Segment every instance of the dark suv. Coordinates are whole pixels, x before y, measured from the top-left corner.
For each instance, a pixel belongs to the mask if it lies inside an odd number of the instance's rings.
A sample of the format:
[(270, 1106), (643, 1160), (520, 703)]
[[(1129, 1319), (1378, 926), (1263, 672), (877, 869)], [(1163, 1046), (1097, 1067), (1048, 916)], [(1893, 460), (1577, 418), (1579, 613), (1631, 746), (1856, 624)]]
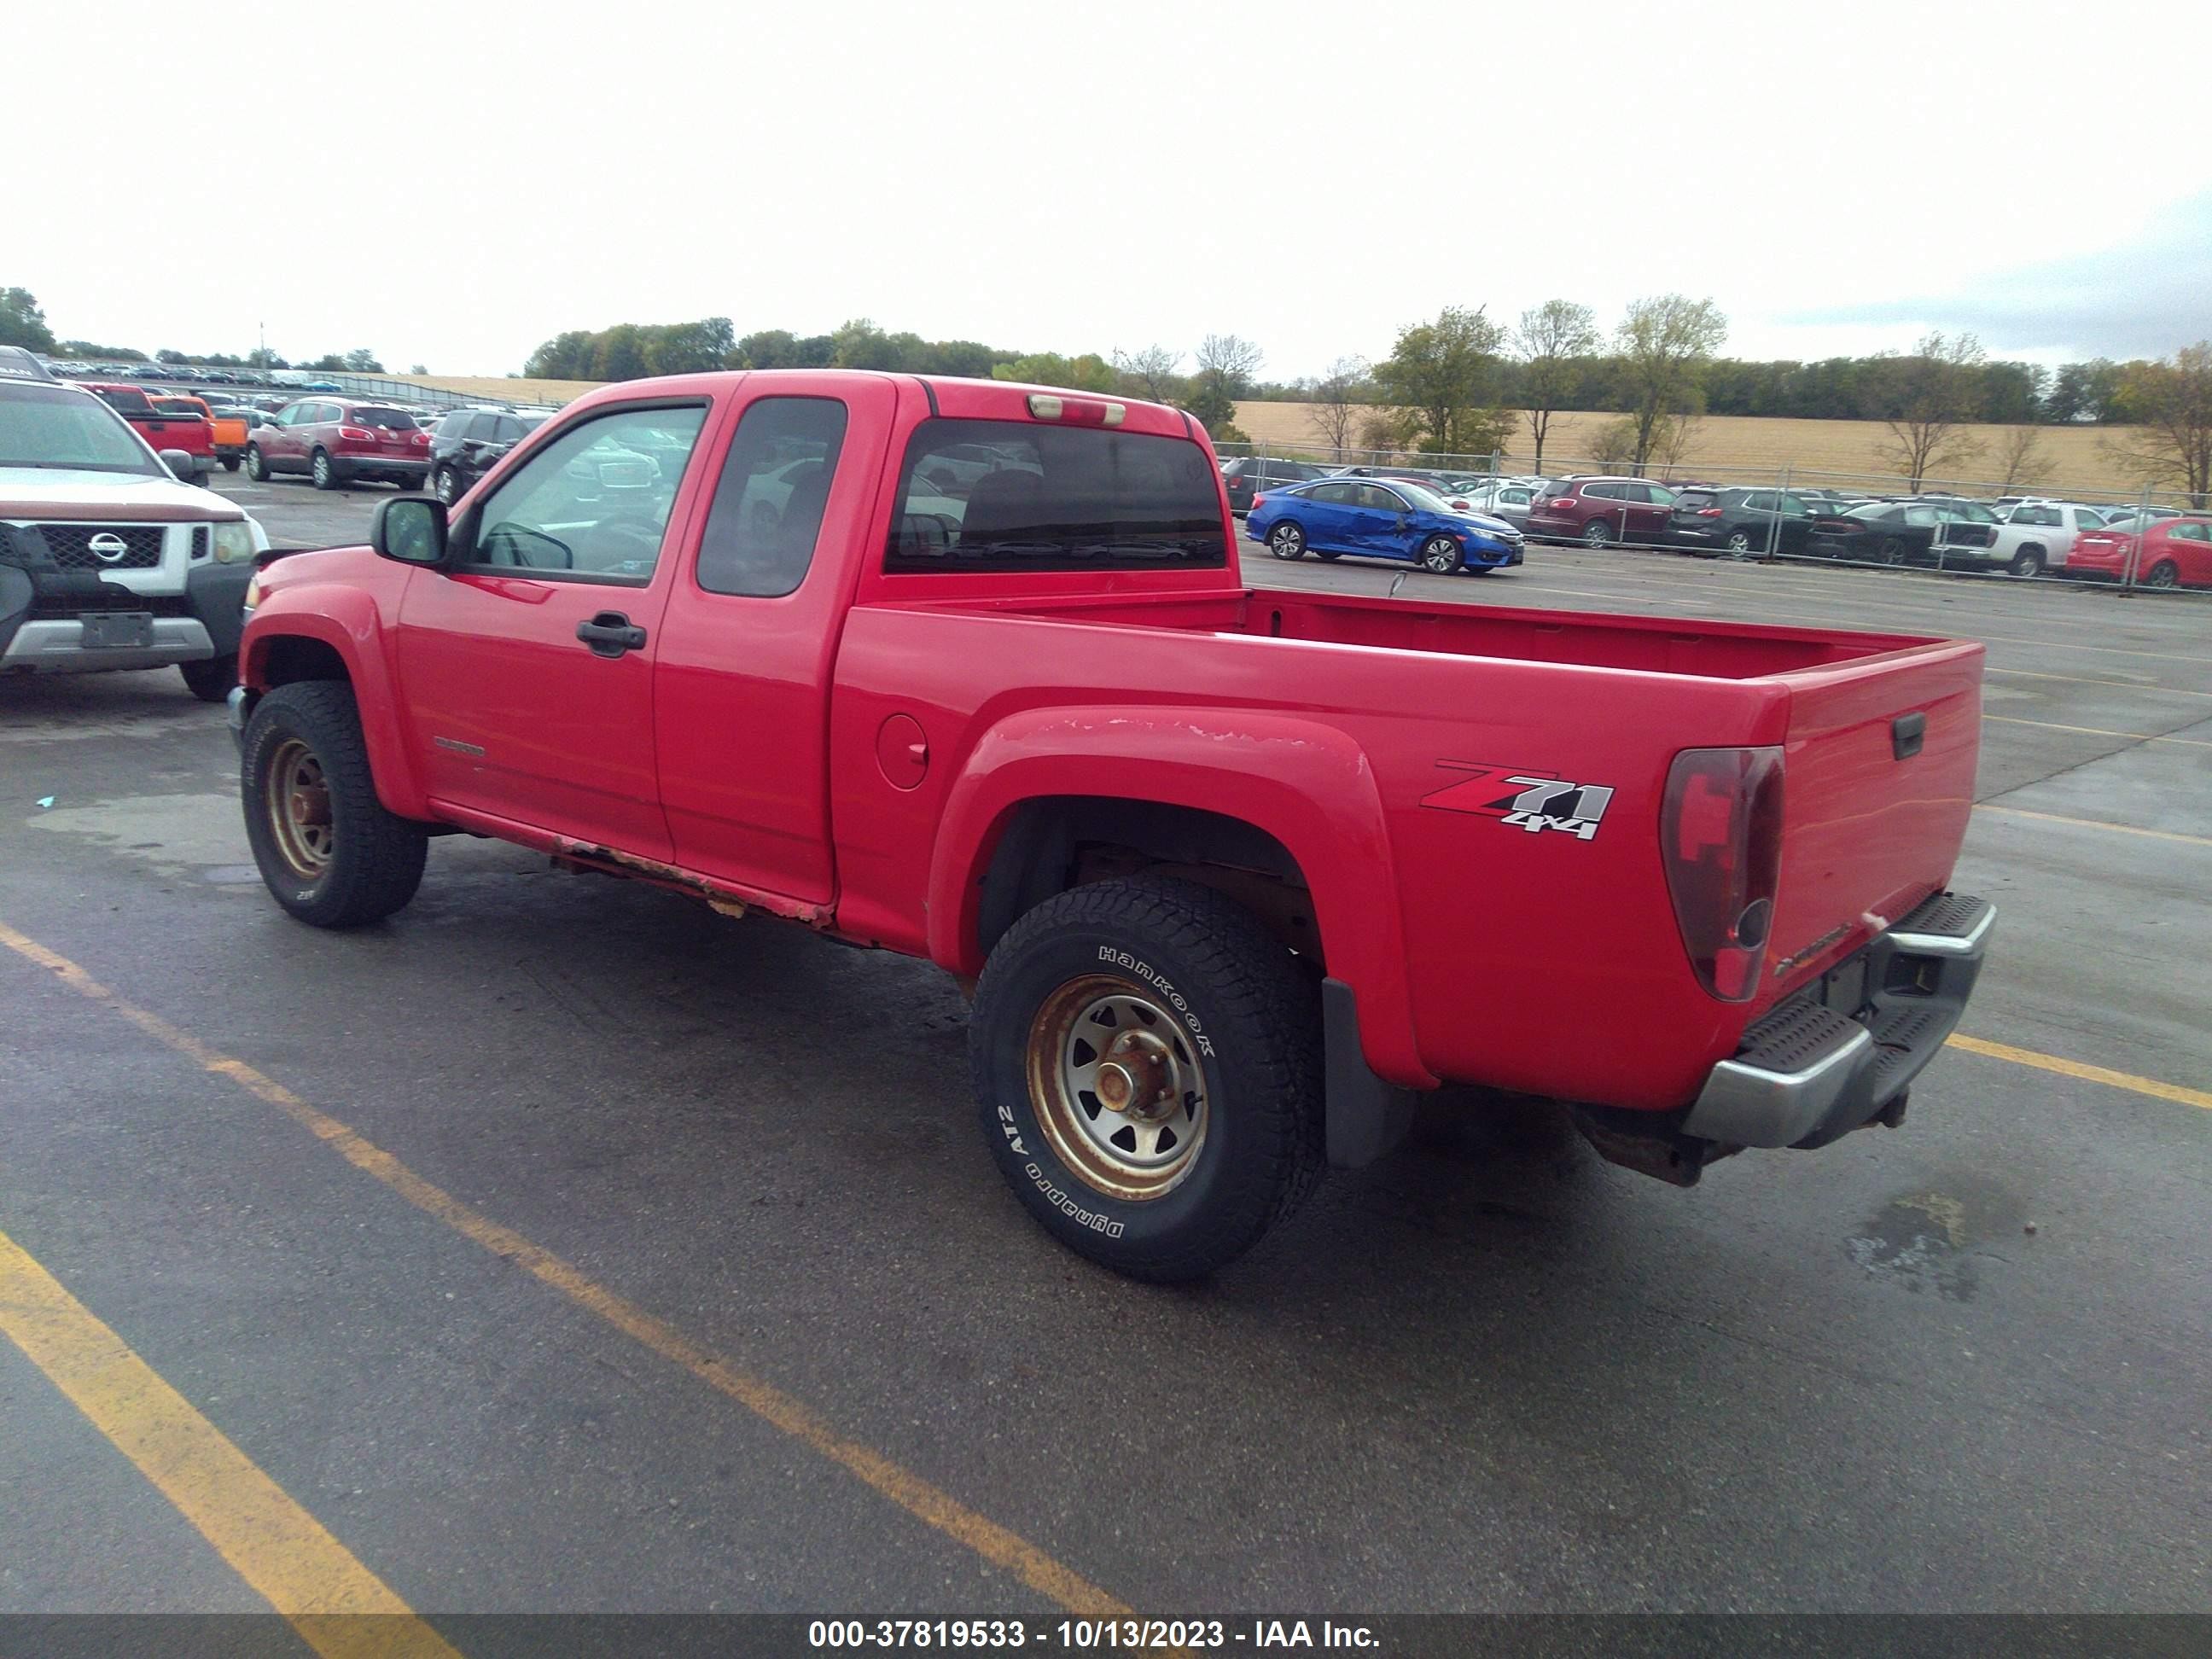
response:
[(1282, 489), (1327, 475), (1325, 468), (1279, 459), (1247, 457), (1223, 460), (1220, 468), (1232, 513), (1240, 515), (1248, 513), (1255, 496), (1273, 489)]
[(1804, 551), (1816, 515), (1813, 505), (1803, 498), (1771, 488), (1702, 487), (1683, 489), (1677, 496), (1670, 519), (1669, 538), (1677, 546), (1742, 558), (1765, 552), (1771, 546), (1780, 554), (1795, 556)]
[(1577, 477), (1557, 481), (1531, 505), (1526, 525), (1530, 537), (1578, 540), (1595, 549), (1622, 543), (1653, 544), (1662, 540), (1669, 527), (1675, 495), (1673, 490), (1643, 479), (1621, 477)]
[(440, 500), (450, 504), (473, 486), (516, 442), (550, 417), (545, 412), (520, 412), (505, 409), (481, 408), (457, 410), (443, 415), (431, 432), (429, 487)]

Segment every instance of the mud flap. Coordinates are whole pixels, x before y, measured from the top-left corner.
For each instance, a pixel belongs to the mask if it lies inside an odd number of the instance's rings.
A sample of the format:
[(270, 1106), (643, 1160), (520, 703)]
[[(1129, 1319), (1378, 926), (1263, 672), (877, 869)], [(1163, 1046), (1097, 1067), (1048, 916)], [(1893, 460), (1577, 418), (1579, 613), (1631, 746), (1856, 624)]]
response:
[(1331, 977), (1322, 981), (1325, 1042), (1326, 1149), (1328, 1164), (1334, 1168), (1358, 1168), (1372, 1163), (1395, 1149), (1412, 1123), (1417, 1101), (1416, 1091), (1389, 1084), (1368, 1067), (1361, 1046), (1355, 994), (1351, 986)]

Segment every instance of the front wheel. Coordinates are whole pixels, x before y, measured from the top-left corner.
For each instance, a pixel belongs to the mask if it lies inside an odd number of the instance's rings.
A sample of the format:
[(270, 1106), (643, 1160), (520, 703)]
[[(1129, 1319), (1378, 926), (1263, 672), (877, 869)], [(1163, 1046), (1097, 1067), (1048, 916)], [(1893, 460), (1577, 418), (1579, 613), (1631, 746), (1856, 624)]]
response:
[(1460, 568), (1462, 560), (1462, 550), (1457, 543), (1448, 536), (1437, 535), (1431, 538), (1424, 544), (1419, 556), (1421, 567), (1433, 574), (1447, 576)]
[(440, 501), (451, 506), (461, 492), (459, 477), (453, 468), (442, 466), (436, 471), (434, 480), (434, 493)]
[(311, 468), (312, 481), (315, 489), (326, 491), (337, 487), (338, 481), (334, 465), (327, 453), (319, 449), (313, 454)]
[(1279, 560), (1294, 561), (1302, 558), (1306, 550), (1305, 537), (1300, 526), (1294, 523), (1284, 522), (1275, 526), (1268, 533), (1267, 544), (1272, 554)]
[(353, 693), (344, 683), (320, 681), (283, 685), (264, 696), (248, 723), (242, 742), (241, 793), (247, 836), (260, 872), (273, 897), (293, 915), (317, 927), (348, 927), (380, 921), (404, 907), (419, 886), (428, 840), (423, 827), (391, 813), (378, 801)]
[(230, 690), (237, 683), (237, 658), (234, 653), (198, 661), (181, 663), (177, 665), (185, 685), (194, 696), (204, 702), (218, 703), (225, 702)]
[(1006, 1179), (1045, 1230), (1080, 1255), (1131, 1277), (1164, 1282), (1196, 1279), (1238, 1258), (1304, 1200), (1323, 1167), (1321, 1010), (1314, 981), (1251, 913), (1212, 889), (1184, 880), (1144, 876), (1085, 884), (1043, 901), (995, 945), (979, 984), (970, 1030), (970, 1059), (984, 1134)]

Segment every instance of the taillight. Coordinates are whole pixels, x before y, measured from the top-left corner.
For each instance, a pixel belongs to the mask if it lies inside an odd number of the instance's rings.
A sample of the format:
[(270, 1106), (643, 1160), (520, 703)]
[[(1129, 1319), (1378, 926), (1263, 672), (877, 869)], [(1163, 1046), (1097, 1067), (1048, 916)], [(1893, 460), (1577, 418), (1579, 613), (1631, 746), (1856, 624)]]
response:
[(1667, 781), (1661, 826), (1662, 860), (1680, 934), (1694, 970), (1709, 994), (1727, 1001), (1748, 1001), (1757, 990), (1773, 916), (1783, 821), (1783, 750), (1778, 747), (1688, 750), (1676, 756)]
[(337, 434), (339, 439), (356, 441), (372, 442), (375, 441), (375, 435), (373, 432), (359, 428), (340, 425)]
[(1702, 518), (1714, 518), (1723, 516), (1723, 510), (1716, 507), (1696, 511), (1696, 516)]
[(1267, 497), (1263, 495), (1255, 495), (1249, 503), (1250, 509), (1255, 511), (1264, 505)]

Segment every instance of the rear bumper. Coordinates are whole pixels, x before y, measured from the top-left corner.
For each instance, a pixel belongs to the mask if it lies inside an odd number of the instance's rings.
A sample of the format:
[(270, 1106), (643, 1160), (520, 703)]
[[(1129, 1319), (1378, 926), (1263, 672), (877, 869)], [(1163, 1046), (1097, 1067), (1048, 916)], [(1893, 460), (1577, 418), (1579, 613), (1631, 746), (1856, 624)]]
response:
[(334, 473), (341, 478), (368, 476), (402, 477), (413, 483), (420, 483), (429, 472), (430, 463), (425, 459), (386, 458), (368, 454), (349, 455), (333, 453), (331, 457)]
[(1753, 1023), (1735, 1056), (1716, 1065), (1680, 1127), (1686, 1135), (1730, 1146), (1817, 1147), (1865, 1124), (1893, 1106), (1956, 1028), (1978, 974), (1996, 914), (1988, 902), (1963, 894), (1937, 895), (1802, 992)]

